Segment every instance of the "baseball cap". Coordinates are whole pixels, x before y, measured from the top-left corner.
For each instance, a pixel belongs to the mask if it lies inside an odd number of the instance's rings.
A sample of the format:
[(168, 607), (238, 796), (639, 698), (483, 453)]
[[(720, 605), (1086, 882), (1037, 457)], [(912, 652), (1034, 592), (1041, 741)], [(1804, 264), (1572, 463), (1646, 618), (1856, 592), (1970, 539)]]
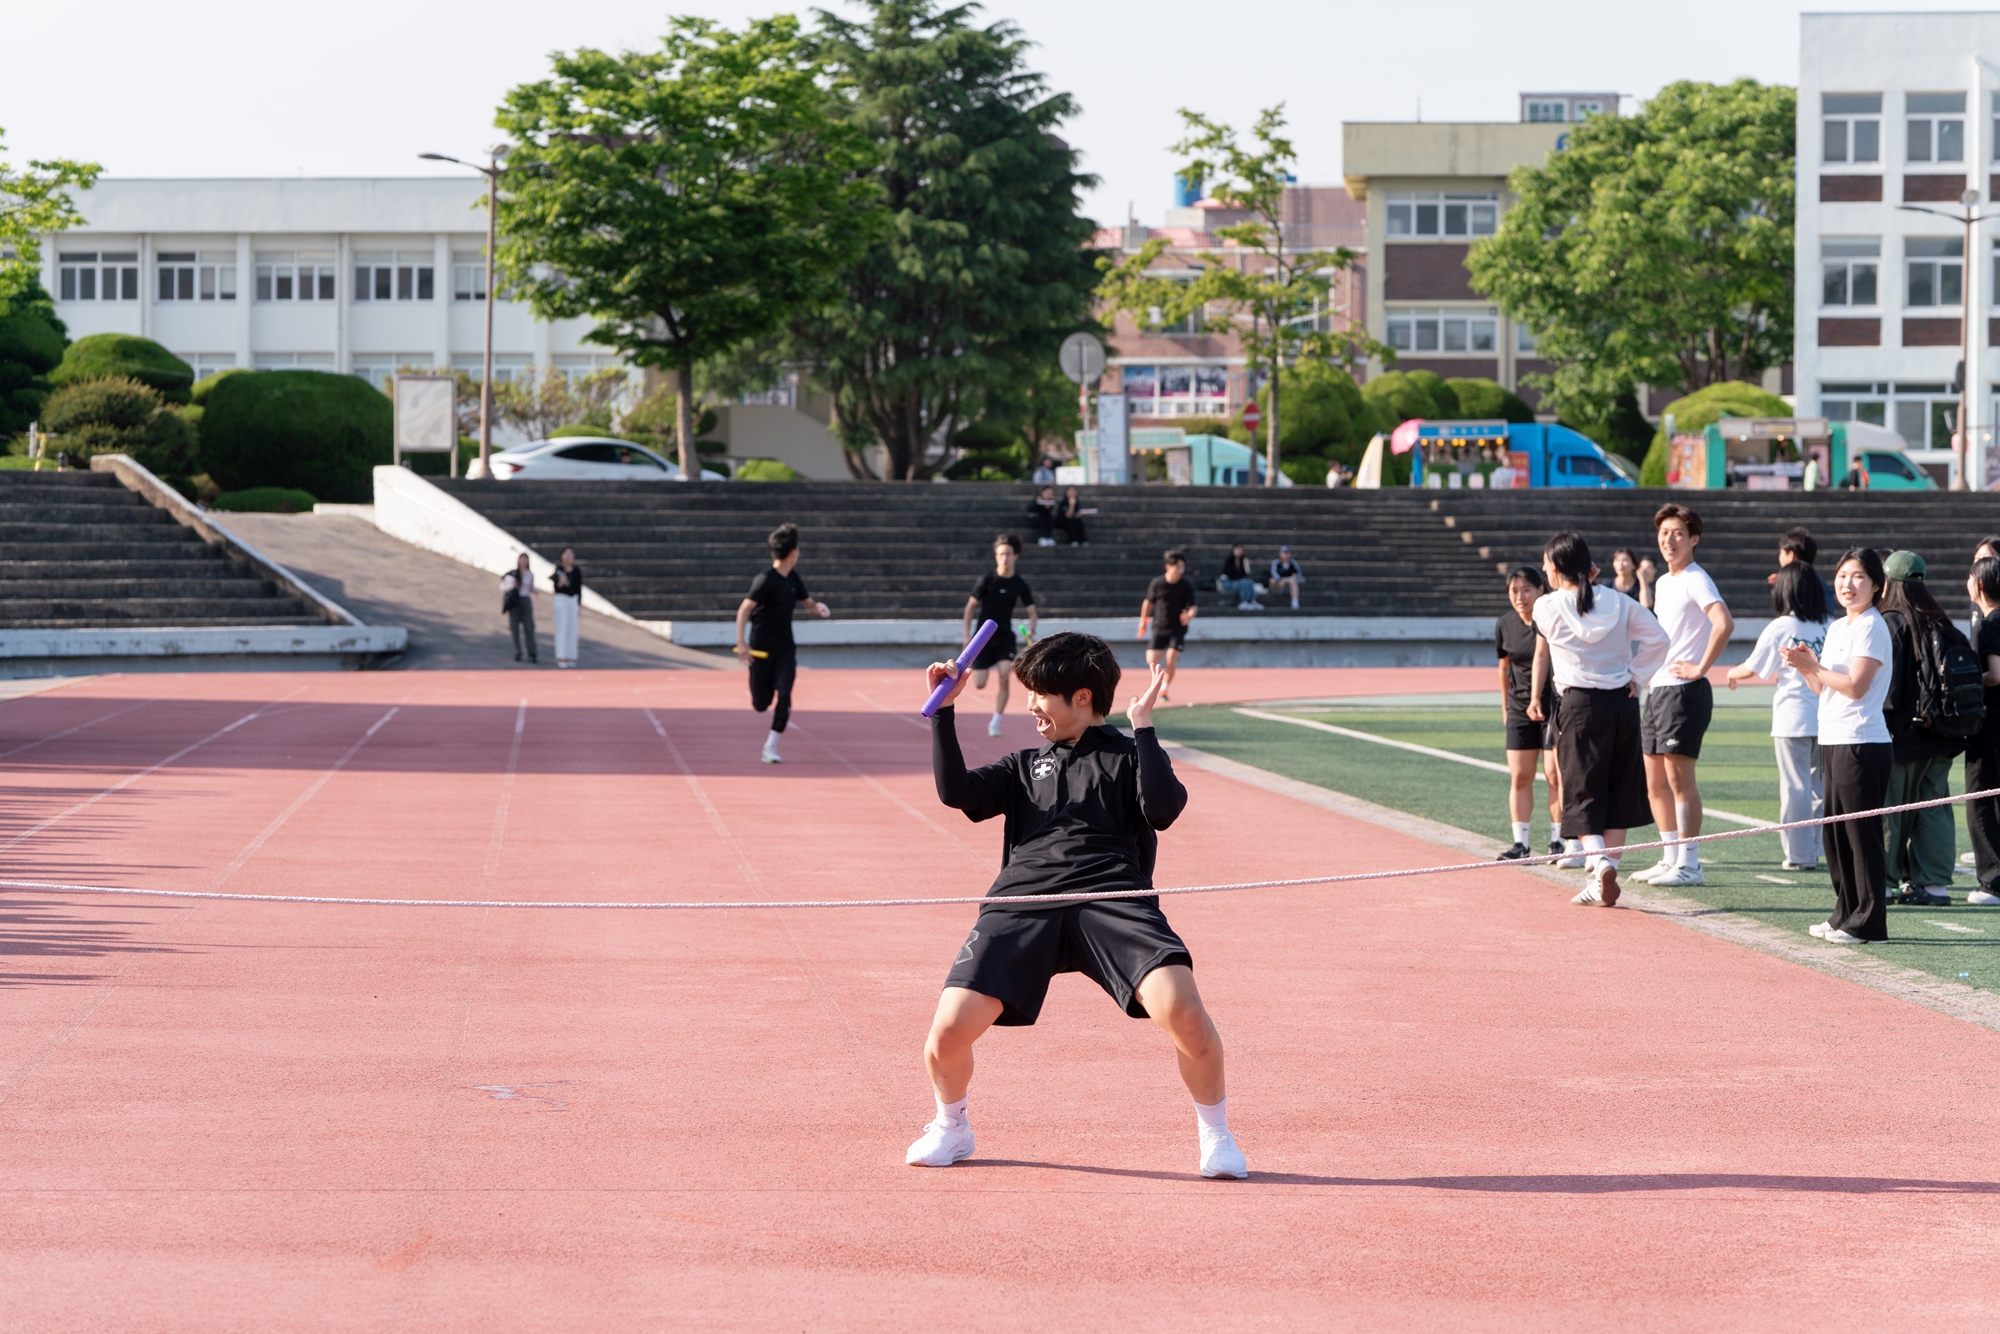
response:
[(1921, 556), (1911, 551), (1901, 550), (1891, 553), (1884, 565), (1884, 571), (1888, 578), (1900, 580), (1923, 580), (1926, 573), (1926, 564)]

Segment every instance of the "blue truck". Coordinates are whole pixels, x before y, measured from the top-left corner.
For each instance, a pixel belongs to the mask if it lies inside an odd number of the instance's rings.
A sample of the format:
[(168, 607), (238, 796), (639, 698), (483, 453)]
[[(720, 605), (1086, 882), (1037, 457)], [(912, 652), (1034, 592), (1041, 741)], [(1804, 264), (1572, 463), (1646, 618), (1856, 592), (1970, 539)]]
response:
[(1399, 431), (1415, 426), (1411, 486), (1432, 488), (1517, 489), (1556, 487), (1631, 487), (1637, 485), (1636, 468), (1622, 457), (1615, 459), (1587, 437), (1562, 425), (1497, 421), (1443, 422), (1408, 421)]

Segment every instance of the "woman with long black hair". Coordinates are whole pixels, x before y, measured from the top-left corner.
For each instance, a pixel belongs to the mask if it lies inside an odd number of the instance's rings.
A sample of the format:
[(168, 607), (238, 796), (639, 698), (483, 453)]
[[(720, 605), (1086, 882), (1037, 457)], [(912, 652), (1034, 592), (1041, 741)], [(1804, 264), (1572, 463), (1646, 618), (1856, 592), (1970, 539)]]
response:
[(1532, 616), (1539, 632), (1529, 716), (1540, 719), (1542, 683), (1551, 677), (1560, 694), (1557, 712), (1557, 755), (1563, 798), (1561, 837), (1579, 839), (1586, 853), (1587, 885), (1572, 902), (1613, 907), (1621, 893), (1616, 874), (1628, 829), (1652, 823), (1642, 756), (1637, 681), (1650, 676), (1665, 660), (1670, 640), (1652, 613), (1632, 598), (1611, 588), (1592, 586), (1596, 570), (1583, 537), (1565, 530), (1545, 543), (1543, 569), (1552, 590), (1534, 602)]
[[(1880, 556), (1870, 548), (1853, 548), (1840, 557), (1833, 582), (1834, 596), (1846, 613), (1829, 625), (1823, 649), (1817, 655), (1808, 645), (1793, 643), (1782, 654), (1818, 697), (1818, 729), (1825, 783), (1825, 814), (1830, 817), (1882, 807), (1894, 764), (1892, 738), (1883, 712), (1893, 676), (1894, 650), (1890, 629), (1877, 607), (1886, 578)], [(1883, 817), (1872, 815), (1824, 826), (1825, 853), (1837, 903), (1831, 918), (1809, 930), (1830, 943), (1857, 944), (1887, 939)]]
[[(1916, 552), (1898, 550), (1884, 560), (1885, 585), (1878, 607), (1889, 627), (1894, 649), (1894, 675), (1883, 712), (1892, 736), (1894, 762), (1884, 804), (1892, 806), (1949, 796), (1952, 764), (1965, 747), (1965, 738), (1934, 730), (1928, 720), (1919, 717), (1919, 680), (1926, 665), (1941, 674), (1943, 663), (1933, 660), (1953, 645), (1970, 645), (1925, 584), (1926, 564)], [(1948, 906), (1956, 853), (1954, 817), (1949, 807), (1940, 806), (1886, 817), (1887, 842), (1885, 872), (1888, 883), (1902, 882), (1901, 887), (1889, 893), (1889, 902), (1917, 906)]]

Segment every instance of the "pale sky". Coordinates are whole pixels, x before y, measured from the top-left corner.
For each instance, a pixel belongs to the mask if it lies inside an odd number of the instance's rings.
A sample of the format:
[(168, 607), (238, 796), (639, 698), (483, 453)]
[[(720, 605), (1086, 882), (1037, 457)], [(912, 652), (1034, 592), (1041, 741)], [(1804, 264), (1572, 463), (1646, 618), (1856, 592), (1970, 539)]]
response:
[[(545, 75), (548, 52), (585, 46), (614, 49), (651, 46), (667, 13), (700, 13), (732, 25), (780, 7), (738, 0), (594, 0), (574, 6), (522, 0), (447, 5), (431, 0), (356, 0), (330, 9), (221, 0), (106, 0), (80, 9), (19, 3), (5, 13), (6, 70), (0, 81), (0, 123), (10, 164), (45, 156), (96, 160), (115, 176), (355, 176), (433, 174), (415, 155), (428, 150), (469, 157), (496, 140), (491, 112), (507, 88)], [(1123, 221), (1129, 203), (1155, 224), (1171, 198), (1178, 107), (1187, 106), (1244, 127), (1264, 105), (1285, 102), (1305, 184), (1338, 184), (1342, 120), (1413, 120), (1478, 120), (1515, 120), (1519, 91), (1614, 91), (1643, 98), (1674, 79), (1797, 81), (1798, 8), (1768, 0), (1687, 0), (1671, 5), (1614, 0), (1548, 0), (1528, 5), (1455, 0), (1359, 5), (1251, 0), (1109, 4), (1060, 0), (992, 0), (985, 14), (1014, 20), (1035, 45), (1034, 63), (1082, 106), (1064, 132), (1102, 182), (1086, 206), (1104, 224)], [(1814, 10), (1982, 9), (1981, 5), (1871, 3), (1819, 5)]]

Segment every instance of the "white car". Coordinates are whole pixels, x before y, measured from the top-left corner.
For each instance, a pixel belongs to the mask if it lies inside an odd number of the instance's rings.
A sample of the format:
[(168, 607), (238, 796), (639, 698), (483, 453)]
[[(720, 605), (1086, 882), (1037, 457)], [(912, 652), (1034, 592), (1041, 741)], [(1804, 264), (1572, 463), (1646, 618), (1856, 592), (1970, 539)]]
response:
[[(680, 481), (682, 472), (676, 464), (643, 447), (610, 437), (569, 437), (531, 442), (494, 453), (490, 460), (492, 476), (497, 480), (521, 479), (548, 480)], [(703, 480), (727, 480), (723, 473), (703, 468)]]

